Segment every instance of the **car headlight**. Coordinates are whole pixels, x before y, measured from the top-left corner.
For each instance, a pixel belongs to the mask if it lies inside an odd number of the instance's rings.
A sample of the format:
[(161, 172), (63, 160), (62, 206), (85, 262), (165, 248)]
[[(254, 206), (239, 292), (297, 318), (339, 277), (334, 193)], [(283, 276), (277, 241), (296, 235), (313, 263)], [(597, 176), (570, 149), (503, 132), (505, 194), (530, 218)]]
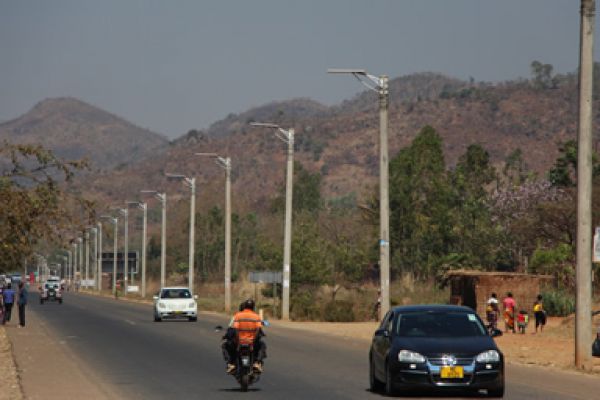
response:
[(476, 357), (476, 361), (480, 363), (484, 363), (499, 362), (500, 360), (500, 356), (497, 350), (490, 350), (481, 353)]
[(407, 350), (401, 350), (398, 355), (398, 358), (399, 362), (412, 363), (424, 363), (425, 361), (425, 357), (419, 353)]
[(196, 303), (194, 302), (190, 302), (192, 303), (189, 303), (188, 307), (190, 308), (194, 308), (196, 305)]
[(164, 308), (166, 307), (164, 303), (159, 302), (158, 305), (159, 308)]

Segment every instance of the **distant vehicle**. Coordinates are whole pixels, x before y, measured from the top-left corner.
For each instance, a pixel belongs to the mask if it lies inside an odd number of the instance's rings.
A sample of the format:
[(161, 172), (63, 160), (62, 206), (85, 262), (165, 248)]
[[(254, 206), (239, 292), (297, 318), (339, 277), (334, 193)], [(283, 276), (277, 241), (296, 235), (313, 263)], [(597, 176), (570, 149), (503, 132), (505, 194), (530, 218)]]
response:
[(153, 296), (154, 302), (154, 321), (159, 322), (165, 319), (169, 319), (186, 318), (192, 322), (197, 320), (197, 295), (193, 296), (187, 287), (166, 287), (161, 289), (157, 295)]
[(9, 276), (8, 274), (8, 279), (10, 279), (11, 280), (7, 283), (11, 283), (13, 287), (19, 284), (22, 280), (22, 278), (20, 274), (10, 274)]
[(49, 301), (56, 301), (61, 305), (63, 301), (62, 291), (63, 293), (63, 288), (60, 281), (60, 278), (56, 277), (50, 277), (40, 288), (40, 304), (44, 304), (44, 302)]
[(421, 305), (396, 307), (389, 311), (374, 334), (369, 354), (369, 370), (370, 386), (372, 391), (384, 390), (387, 395), (393, 395), (399, 390), (432, 389), (438, 391), (450, 389), (458, 389), (476, 392), (482, 389), (487, 390), (488, 397), (502, 397), (504, 393), (504, 357), (487, 331), (482, 321), (472, 309), (466, 307), (437, 305)]

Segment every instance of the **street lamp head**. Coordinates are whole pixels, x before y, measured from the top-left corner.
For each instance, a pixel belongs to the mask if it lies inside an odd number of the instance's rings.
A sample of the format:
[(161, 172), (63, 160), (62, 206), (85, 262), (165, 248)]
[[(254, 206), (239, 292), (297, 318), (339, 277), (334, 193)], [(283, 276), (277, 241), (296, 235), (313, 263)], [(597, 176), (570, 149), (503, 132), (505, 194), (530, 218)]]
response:
[(149, 194), (156, 194), (159, 192), (155, 190), (140, 190), (140, 193)]
[(336, 74), (350, 74), (367, 75), (367, 71), (363, 69), (347, 69), (335, 68), (331, 68), (327, 70), (327, 73)]
[(218, 157), (218, 154), (216, 153), (205, 153), (199, 152), (201, 153), (195, 153), (195, 155), (200, 156), (212, 157), (214, 158)]
[(101, 215), (100, 218), (109, 220), (111, 223), (116, 224), (117, 224), (118, 220), (116, 217), (114, 217), (107, 215)]
[(186, 176), (181, 174), (165, 173), (165, 177), (166, 176), (168, 180), (183, 180), (187, 178)]
[(265, 127), (276, 129), (280, 129), (282, 128), (278, 125), (273, 123), (266, 123), (254, 122), (250, 122), (251, 127), (252, 126), (256, 126)]

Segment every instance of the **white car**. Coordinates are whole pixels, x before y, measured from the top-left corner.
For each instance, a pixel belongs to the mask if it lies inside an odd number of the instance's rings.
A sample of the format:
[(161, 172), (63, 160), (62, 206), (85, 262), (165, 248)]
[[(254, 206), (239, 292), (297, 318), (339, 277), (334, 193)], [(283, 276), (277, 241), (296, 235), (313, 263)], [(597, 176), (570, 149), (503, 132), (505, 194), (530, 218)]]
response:
[(197, 320), (197, 295), (193, 296), (187, 287), (166, 287), (161, 289), (157, 295), (153, 296), (154, 302), (154, 321), (159, 322), (164, 319), (173, 318), (186, 318), (191, 322)]

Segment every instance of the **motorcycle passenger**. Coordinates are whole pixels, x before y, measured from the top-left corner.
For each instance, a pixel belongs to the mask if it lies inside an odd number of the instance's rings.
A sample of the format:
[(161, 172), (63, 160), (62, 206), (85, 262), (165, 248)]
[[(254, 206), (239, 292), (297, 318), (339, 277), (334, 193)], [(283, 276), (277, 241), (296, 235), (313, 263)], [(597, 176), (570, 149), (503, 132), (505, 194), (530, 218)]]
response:
[(255, 303), (253, 299), (248, 299), (240, 305), (240, 311), (234, 314), (230, 322), (229, 327), (226, 333), (223, 337), (222, 348), (224, 356), (227, 362), (227, 373), (231, 374), (235, 372), (236, 366), (237, 350), (239, 344), (253, 344), (254, 362), (253, 367), (256, 372), (262, 372), (263, 359), (266, 358), (266, 344), (260, 339), (265, 335), (261, 328), (262, 324), (261, 318), (255, 311)]

